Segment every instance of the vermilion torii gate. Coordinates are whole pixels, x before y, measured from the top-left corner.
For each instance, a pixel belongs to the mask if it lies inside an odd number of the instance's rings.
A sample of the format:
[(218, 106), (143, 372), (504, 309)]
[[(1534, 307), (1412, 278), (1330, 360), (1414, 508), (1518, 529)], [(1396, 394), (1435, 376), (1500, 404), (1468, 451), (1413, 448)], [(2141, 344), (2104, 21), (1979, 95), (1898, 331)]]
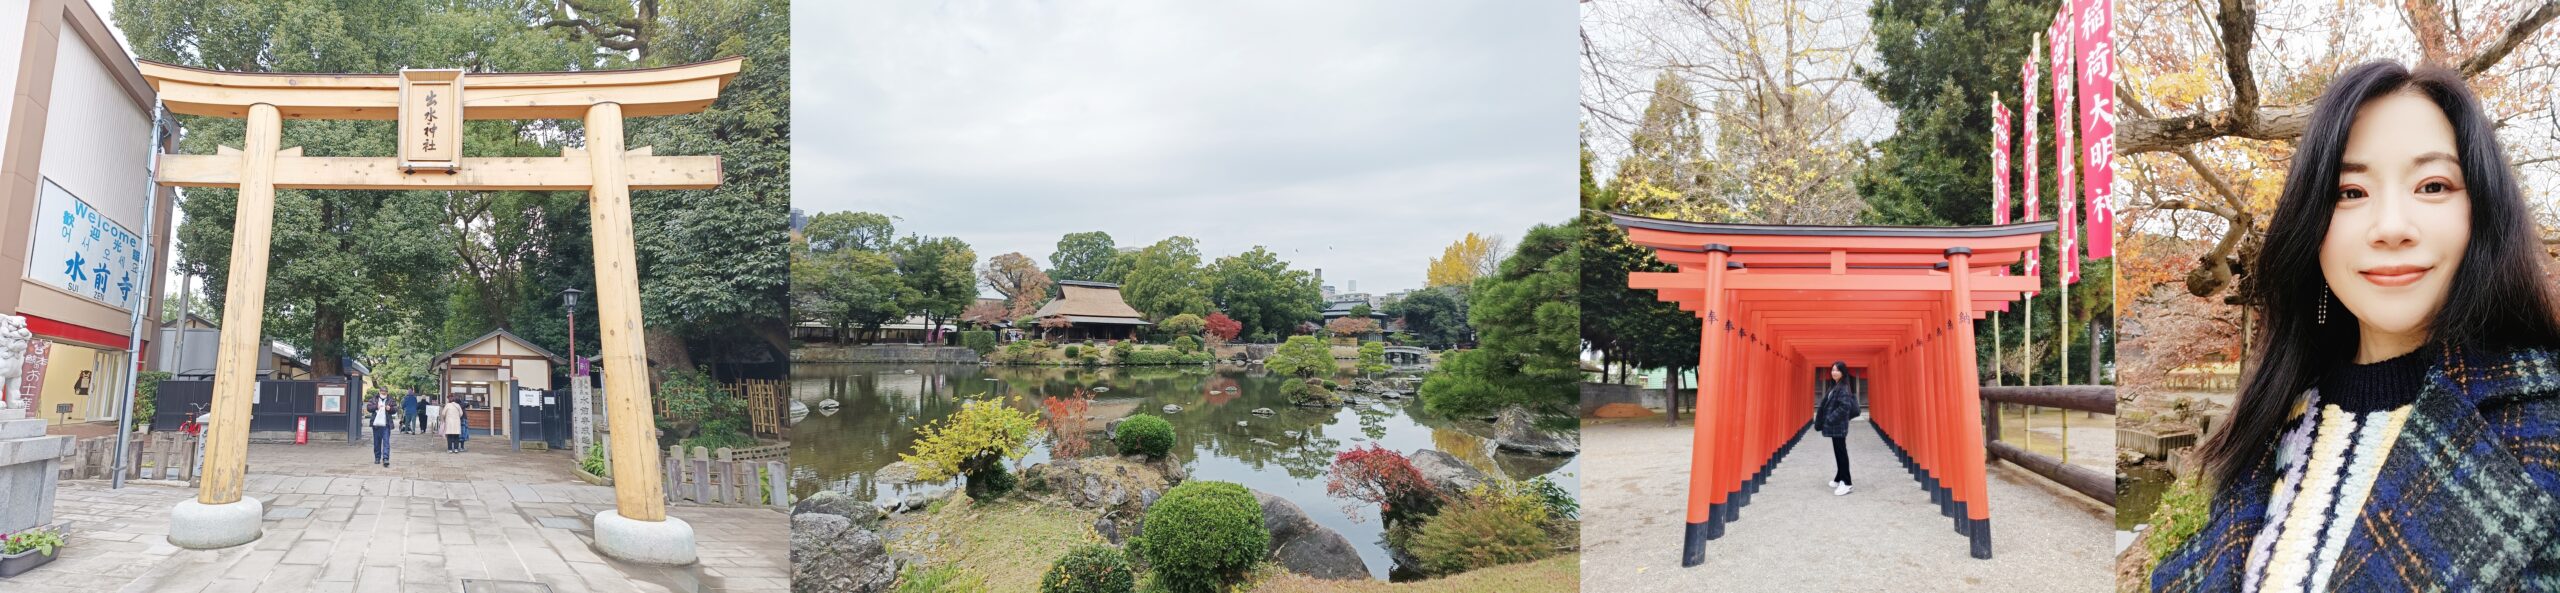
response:
[(1798, 441), (1813, 419), (1819, 369), (1838, 359), (1867, 378), (1872, 424), (1961, 534), (1968, 536), (1973, 558), (1991, 557), (1983, 428), (1972, 321), (2038, 288), (2038, 278), (2006, 273), (2057, 226), (2052, 220), (1986, 227), (1799, 226), (1699, 223), (1611, 214), (1633, 244), (1650, 248), (1679, 272), (1630, 274), (1630, 287), (1651, 290), (1701, 317), (1703, 326), (1683, 566), (1703, 564), (1705, 541), (1720, 538), (1780, 458)]
[[(600, 552), (623, 559), (664, 564), (691, 564), (696, 558), (692, 529), (666, 513), (645, 364), (630, 192), (635, 189), (704, 189), (719, 186), (723, 170), (718, 156), (654, 156), (648, 147), (625, 150), (623, 118), (695, 113), (709, 106), (743, 67), (743, 58), (656, 69), (575, 72), (467, 74), (459, 70), (404, 70), (396, 74), (301, 74), (222, 72), (141, 61), (139, 68), (171, 113), (245, 119), (244, 147), (205, 155), (160, 154), (156, 178), (159, 185), (238, 188), (237, 210), (200, 495), (173, 508), (170, 542), (188, 548), (222, 548), (257, 540), (263, 505), (242, 493), (249, 420), (256, 379), (275, 196), (278, 189), (508, 191), (587, 191), (589, 202), (616, 508), (598, 513), (593, 529)], [(485, 119), (583, 119), (584, 148), (565, 148), (561, 157), (463, 157), (463, 121)], [(397, 120), (399, 147), (396, 157), (314, 157), (280, 145), (283, 119)]]

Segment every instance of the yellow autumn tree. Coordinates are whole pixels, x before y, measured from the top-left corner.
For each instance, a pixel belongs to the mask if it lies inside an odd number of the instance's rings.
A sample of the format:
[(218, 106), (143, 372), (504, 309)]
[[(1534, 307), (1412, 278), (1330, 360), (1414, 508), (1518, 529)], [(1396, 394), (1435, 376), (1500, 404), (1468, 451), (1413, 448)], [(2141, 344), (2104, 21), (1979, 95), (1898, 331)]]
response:
[(1470, 285), (1478, 277), (1492, 273), (1499, 260), (1502, 243), (1501, 238), (1471, 233), (1446, 247), (1441, 257), (1431, 259), (1426, 278), (1426, 285), (1430, 287)]

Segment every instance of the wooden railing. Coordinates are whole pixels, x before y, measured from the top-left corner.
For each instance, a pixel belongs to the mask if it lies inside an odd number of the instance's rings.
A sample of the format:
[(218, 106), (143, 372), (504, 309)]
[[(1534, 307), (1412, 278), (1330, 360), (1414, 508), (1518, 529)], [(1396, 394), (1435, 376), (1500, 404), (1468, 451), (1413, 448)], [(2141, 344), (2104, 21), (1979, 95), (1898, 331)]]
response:
[[(2113, 475), (2070, 463), (2066, 460), (2034, 452), (1999, 440), (2001, 416), (1998, 404), (2004, 403), (2113, 415), (2116, 409), (2115, 387), (2103, 385), (2058, 385), (2054, 386), (1986, 386), (1979, 389), (1985, 402), (1986, 454), (1989, 458), (2004, 460), (2111, 506), (2117, 504)], [(2068, 417), (2065, 413), (2064, 452), (2069, 451)]]
[[(193, 485), (196, 479), (194, 462), (201, 442), (196, 438), (179, 432), (151, 433), (134, 439), (129, 443), (128, 452), (131, 456), (124, 465), (125, 478), (130, 479), (147, 479), (185, 481)], [(116, 438), (111, 435), (78, 440), (60, 459), (58, 479), (108, 479), (112, 471)]]
[[(711, 451), (703, 447), (693, 447), (690, 456), (681, 445), (670, 446), (663, 463), (664, 489), (669, 502), (688, 502), (707, 505), (788, 507), (790, 503), (788, 491), (788, 466), (781, 460), (715, 460)], [(735, 457), (735, 451), (724, 449), (724, 456)]]

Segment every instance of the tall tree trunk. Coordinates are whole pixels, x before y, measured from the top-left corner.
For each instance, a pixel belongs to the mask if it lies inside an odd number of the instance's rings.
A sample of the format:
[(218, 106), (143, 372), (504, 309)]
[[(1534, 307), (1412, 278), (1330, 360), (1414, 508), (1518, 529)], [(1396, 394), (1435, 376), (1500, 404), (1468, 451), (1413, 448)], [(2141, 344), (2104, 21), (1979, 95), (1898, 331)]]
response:
[(686, 347), (685, 340), (680, 336), (665, 331), (645, 330), (644, 335), (644, 353), (648, 366), (652, 392), (665, 381), (667, 372), (678, 369), (691, 369), (695, 366)]
[(315, 313), (312, 351), (308, 353), (313, 378), (345, 375), (345, 370), (341, 362), (345, 353), (344, 340), (346, 321), (344, 313), (333, 308), (323, 307)]

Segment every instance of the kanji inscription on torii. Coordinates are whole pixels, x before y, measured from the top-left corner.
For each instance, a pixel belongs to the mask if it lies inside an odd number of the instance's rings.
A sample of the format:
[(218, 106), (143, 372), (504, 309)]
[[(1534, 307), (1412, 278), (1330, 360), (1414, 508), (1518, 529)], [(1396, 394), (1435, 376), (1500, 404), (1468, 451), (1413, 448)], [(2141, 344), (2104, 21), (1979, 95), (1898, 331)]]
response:
[(460, 168), (459, 150), (461, 142), (463, 71), (456, 69), (407, 69), (400, 71), (401, 95), (398, 123), (400, 135), (399, 156), (403, 172), (433, 171), (452, 173)]

